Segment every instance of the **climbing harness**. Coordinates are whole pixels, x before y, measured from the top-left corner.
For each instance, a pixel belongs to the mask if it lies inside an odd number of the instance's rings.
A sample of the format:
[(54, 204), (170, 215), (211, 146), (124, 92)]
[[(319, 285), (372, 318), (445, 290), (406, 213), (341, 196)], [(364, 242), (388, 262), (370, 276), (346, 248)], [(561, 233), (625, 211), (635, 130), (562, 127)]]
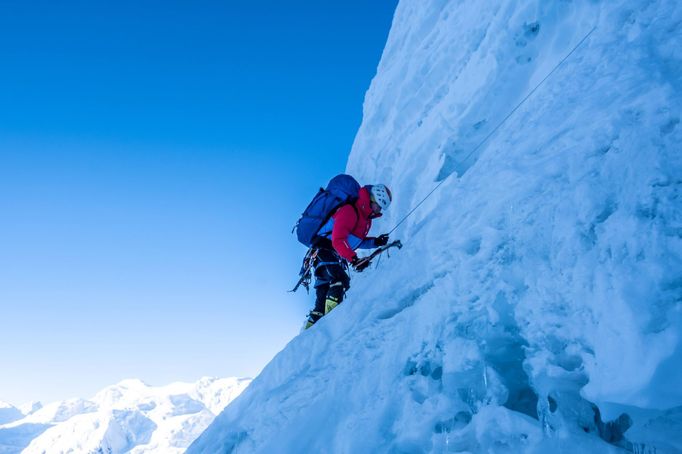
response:
[[(597, 26), (594, 26), (571, 50), (534, 88), (507, 114), (503, 120), (499, 122), (495, 128), (479, 143), (472, 150), (461, 162), (463, 164), (517, 111), (520, 106), (524, 104), (543, 83), (587, 40), (587, 38), (596, 30)], [(394, 231), (425, 201), (446, 181), (448, 177), (445, 177), (405, 216), (397, 223), (393, 229), (388, 232), (389, 235)]]
[[(300, 273), (300, 278), (295, 286), (290, 292), (296, 292), (302, 284), (308, 293), (312, 277), (312, 269), (313, 271), (315, 261), (318, 255), (319, 249), (310, 248), (305, 255)], [(358, 263), (362, 263), (370, 261), (385, 252), (388, 254), (389, 249), (395, 248), (401, 249), (403, 245), (400, 240), (396, 240), (388, 244), (375, 249), (369, 256), (360, 259)], [(337, 262), (321, 262), (316, 265), (319, 266), (333, 264), (337, 264)], [(347, 269), (347, 265), (343, 262)]]

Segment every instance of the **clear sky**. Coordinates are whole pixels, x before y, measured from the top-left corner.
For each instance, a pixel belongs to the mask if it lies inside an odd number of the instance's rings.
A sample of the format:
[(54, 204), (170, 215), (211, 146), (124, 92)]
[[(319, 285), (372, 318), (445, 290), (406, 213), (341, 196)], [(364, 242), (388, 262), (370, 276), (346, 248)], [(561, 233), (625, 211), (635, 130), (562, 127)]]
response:
[(317, 188), (343, 169), (361, 119), (363, 98), (379, 62), (397, 0), (347, 1), (51, 1), (9, 1), (0, 3), (0, 399), (14, 404), (90, 396), (100, 389), (125, 378), (140, 378), (154, 385), (209, 376), (253, 376), (298, 333), (313, 297), (285, 292), (295, 283), (304, 247), (297, 244), (290, 229)]

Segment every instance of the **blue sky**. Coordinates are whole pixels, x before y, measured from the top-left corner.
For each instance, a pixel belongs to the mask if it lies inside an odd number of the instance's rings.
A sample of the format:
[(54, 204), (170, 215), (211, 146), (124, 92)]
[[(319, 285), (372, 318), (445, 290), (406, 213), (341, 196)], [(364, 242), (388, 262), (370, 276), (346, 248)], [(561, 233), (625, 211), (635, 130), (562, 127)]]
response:
[(204, 376), (254, 375), (297, 333), (313, 297), (285, 292), (294, 284), (303, 247), (297, 244), (290, 228), (319, 185), (343, 169), (361, 118), (363, 98), (378, 64), (397, 0), (374, 1), (305, 2), (29, 1), (3, 2), (0, 8), (0, 346), (0, 399), (16, 404), (35, 399), (47, 401), (77, 396), (88, 397), (105, 386), (133, 376), (157, 385)]

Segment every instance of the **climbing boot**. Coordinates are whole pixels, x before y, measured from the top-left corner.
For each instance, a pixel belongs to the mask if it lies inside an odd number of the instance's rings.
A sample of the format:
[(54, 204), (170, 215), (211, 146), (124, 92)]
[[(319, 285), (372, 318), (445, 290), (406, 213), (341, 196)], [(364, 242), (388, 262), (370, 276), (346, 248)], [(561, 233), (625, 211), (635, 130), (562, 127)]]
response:
[(306, 322), (305, 329), (307, 329), (314, 325), (324, 314), (320, 312), (315, 311), (311, 311), (308, 316), (308, 318)]
[(338, 299), (332, 296), (328, 296), (325, 302), (325, 315), (332, 311), (339, 303)]

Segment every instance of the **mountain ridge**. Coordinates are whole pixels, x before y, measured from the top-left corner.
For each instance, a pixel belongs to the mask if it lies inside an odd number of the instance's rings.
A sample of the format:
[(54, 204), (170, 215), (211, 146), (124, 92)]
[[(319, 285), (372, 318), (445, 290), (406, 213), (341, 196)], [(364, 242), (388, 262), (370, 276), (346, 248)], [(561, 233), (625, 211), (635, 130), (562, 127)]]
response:
[(182, 452), (203, 430), (224, 407), (249, 385), (250, 378), (221, 378), (205, 377), (194, 383), (177, 382), (162, 386), (150, 386), (138, 379), (128, 379), (103, 389), (90, 399), (69, 399), (48, 404), (39, 408), (35, 405), (31, 405), (32, 412), (0, 425), (0, 454), (27, 453), (96, 452), (99, 448), (102, 452), (159, 453)]

